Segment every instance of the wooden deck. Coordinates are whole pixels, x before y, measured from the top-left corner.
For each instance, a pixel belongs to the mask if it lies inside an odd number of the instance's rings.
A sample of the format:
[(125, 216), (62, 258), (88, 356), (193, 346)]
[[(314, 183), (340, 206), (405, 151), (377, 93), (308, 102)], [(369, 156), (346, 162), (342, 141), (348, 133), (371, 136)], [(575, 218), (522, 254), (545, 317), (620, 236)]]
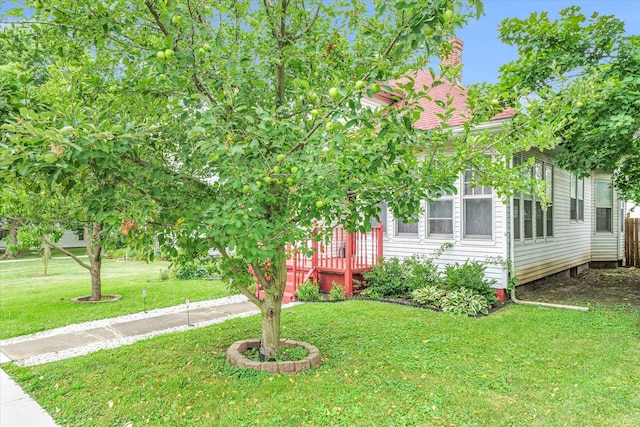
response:
[[(295, 301), (295, 294), (299, 286), (307, 280), (318, 281), (322, 292), (329, 292), (334, 282), (342, 285), (347, 296), (353, 295), (354, 289), (354, 279), (361, 279), (361, 273), (370, 269), (372, 265), (377, 265), (383, 255), (382, 240), (382, 228), (379, 224), (366, 233), (348, 233), (341, 227), (335, 228), (327, 241), (320, 241), (310, 238), (305, 241), (290, 245), (288, 249), (290, 255), (287, 261), (287, 286), (283, 302)], [(300, 250), (305, 247), (309, 250)], [(259, 290), (257, 295), (262, 296)]]

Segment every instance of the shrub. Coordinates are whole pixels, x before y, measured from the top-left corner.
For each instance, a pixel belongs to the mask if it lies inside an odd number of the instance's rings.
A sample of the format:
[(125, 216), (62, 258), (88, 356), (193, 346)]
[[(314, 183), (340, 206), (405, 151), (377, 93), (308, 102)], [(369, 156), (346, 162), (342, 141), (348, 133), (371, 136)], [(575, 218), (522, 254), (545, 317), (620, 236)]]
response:
[(382, 297), (396, 298), (405, 296), (407, 294), (406, 269), (399, 258), (392, 258), (372, 267), (370, 271), (366, 271), (362, 273), (363, 277), (367, 283), (368, 287), (374, 292), (378, 294)]
[(296, 295), (299, 300), (306, 301), (316, 301), (320, 300), (320, 294), (319, 287), (318, 283), (307, 280), (299, 286), (298, 290), (296, 291)]
[(486, 297), (473, 292), (473, 290), (462, 287), (456, 290), (448, 290), (441, 301), (441, 307), (444, 312), (460, 315), (474, 316), (481, 312), (487, 315), (489, 303)]
[(481, 263), (476, 261), (470, 262), (468, 261), (461, 265), (457, 263), (453, 265), (446, 266), (445, 271), (445, 278), (446, 288), (449, 292), (464, 288), (482, 296), (491, 304), (496, 303), (495, 290), (491, 285), (495, 283), (495, 279), (490, 281), (485, 279), (485, 266)]
[(440, 308), (441, 303), (441, 299), (445, 296), (446, 291), (440, 287), (432, 285), (417, 289), (412, 292), (412, 299), (420, 304), (427, 305), (432, 305)]
[(332, 286), (332, 287), (329, 293), (329, 300), (334, 301), (341, 301), (345, 299), (346, 295), (343, 287), (339, 284), (333, 281)]
[(442, 277), (436, 266), (431, 259), (425, 257), (421, 257), (417, 255), (413, 255), (412, 257), (403, 260), (403, 265), (407, 273), (407, 288), (411, 291), (419, 289), (428, 286), (434, 286), (438, 287), (442, 285)]
[(177, 265), (173, 275), (180, 280), (184, 280), (201, 279), (210, 277), (217, 272), (216, 266), (212, 264), (203, 264), (194, 262), (186, 263), (185, 264)]
[(363, 297), (365, 297), (373, 299), (380, 299), (381, 295), (375, 290), (371, 288), (365, 288), (359, 295)]

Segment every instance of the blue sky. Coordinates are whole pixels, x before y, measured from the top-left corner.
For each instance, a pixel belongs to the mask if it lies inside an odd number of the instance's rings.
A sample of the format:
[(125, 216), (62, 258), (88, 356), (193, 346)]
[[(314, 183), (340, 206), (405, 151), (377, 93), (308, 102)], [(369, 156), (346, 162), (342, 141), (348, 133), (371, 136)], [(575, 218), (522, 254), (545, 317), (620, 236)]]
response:
[(572, 5), (580, 6), (583, 14), (588, 17), (596, 10), (601, 15), (614, 15), (625, 22), (625, 27), (628, 33), (640, 34), (640, 0), (590, 0), (576, 1), (554, 0), (484, 0), (485, 8), (485, 15), (477, 21), (472, 21), (468, 26), (457, 32), (457, 36), (464, 42), (463, 57), (463, 83), (468, 84), (486, 81), (492, 83), (497, 82), (498, 70), (501, 65), (517, 58), (516, 48), (504, 45), (498, 40), (498, 25), (503, 19), (512, 17), (525, 18), (535, 11), (547, 11), (551, 19), (557, 18), (561, 10)]

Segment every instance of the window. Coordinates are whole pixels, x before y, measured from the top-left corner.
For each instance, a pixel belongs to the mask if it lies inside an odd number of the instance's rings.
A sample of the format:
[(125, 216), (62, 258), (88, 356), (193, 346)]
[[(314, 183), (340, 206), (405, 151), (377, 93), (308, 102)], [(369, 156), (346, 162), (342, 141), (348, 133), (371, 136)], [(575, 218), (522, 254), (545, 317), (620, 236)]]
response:
[(409, 223), (399, 219), (396, 219), (396, 234), (399, 236), (413, 236), (418, 237), (418, 221)]
[[(553, 165), (538, 160), (530, 169), (528, 168), (523, 171), (523, 178), (526, 180), (533, 176), (537, 181), (546, 181), (546, 195), (547, 201), (546, 210), (541, 199), (534, 195), (532, 189), (525, 189), (524, 191), (515, 193), (513, 200), (513, 220), (514, 224), (513, 235), (514, 240), (540, 238), (544, 238), (553, 236)], [(522, 164), (520, 154), (514, 157), (514, 166)]]
[(78, 241), (84, 241), (85, 237), (84, 236), (84, 229), (80, 228), (78, 228), (75, 232), (76, 235), (78, 239)]
[(547, 186), (547, 196), (548, 200), (546, 214), (546, 236), (549, 237), (553, 236), (553, 186), (554, 182), (553, 175), (553, 166), (549, 164), (545, 164), (545, 173), (544, 178), (546, 182)]
[(575, 175), (571, 173), (570, 182), (570, 219), (576, 221), (580, 222), (584, 221), (584, 178), (579, 178)]
[(379, 210), (379, 214), (380, 222), (375, 217), (371, 217), (370, 222), (372, 227), (382, 224), (383, 237), (387, 235), (387, 222), (388, 206), (386, 202), (384, 202), (378, 205)]
[(464, 209), (463, 228), (463, 237), (467, 238), (488, 239), (492, 239), (493, 223), (492, 212), (493, 203), (492, 188), (489, 186), (474, 186), (476, 178), (475, 172), (471, 169), (467, 169), (464, 176), (463, 211)]
[(441, 198), (428, 203), (427, 210), (428, 221), (427, 222), (427, 232), (428, 236), (439, 237), (453, 237), (453, 200), (452, 195), (446, 195)]
[[(513, 232), (513, 236), (514, 240), (521, 240), (521, 202), (522, 194), (519, 192), (515, 192), (513, 199), (513, 225), (514, 227)], [(516, 154), (513, 158), (513, 166), (516, 167), (521, 164), (521, 156)]]
[(612, 223), (612, 208), (613, 206), (612, 199), (613, 201), (611, 183), (606, 181), (596, 181), (596, 232), (613, 232)]

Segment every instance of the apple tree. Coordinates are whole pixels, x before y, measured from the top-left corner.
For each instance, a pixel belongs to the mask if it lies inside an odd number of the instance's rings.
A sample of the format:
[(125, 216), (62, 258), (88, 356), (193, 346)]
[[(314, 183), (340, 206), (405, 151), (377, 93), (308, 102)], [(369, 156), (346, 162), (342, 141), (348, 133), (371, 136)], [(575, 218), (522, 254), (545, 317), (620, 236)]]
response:
[[(460, 173), (471, 164), (483, 166), (482, 183), (506, 190), (514, 175), (507, 172), (504, 160), (521, 147), (504, 141), (487, 144), (488, 133), (473, 133), (473, 122), (487, 119), (498, 112), (494, 106), (482, 107), (455, 137), (445, 122), (452, 114), (451, 100), (441, 103), (443, 125), (427, 132), (413, 127), (422, 110), (417, 101), (442, 81), (419, 88), (410, 78), (394, 85), (395, 80), (413, 70), (426, 67), (431, 56), (446, 50), (454, 29), (483, 11), (481, 1), (425, 0), (421, 1), (171, 0), (123, 1), (45, 0), (28, 22), (37, 21), (43, 38), (63, 57), (64, 96), (50, 96), (47, 110), (22, 109), (5, 128), (12, 158), (2, 166), (18, 176), (23, 167), (66, 189), (85, 187), (88, 180), (100, 191), (85, 192), (83, 207), (111, 225), (121, 224), (122, 232), (142, 247), (156, 241), (175, 255), (182, 251), (204, 255), (211, 247), (219, 250), (224, 277), (262, 311), (261, 353), (269, 357), (279, 354), (281, 304), (286, 282), (286, 244), (304, 241), (317, 225), (342, 225), (349, 230), (365, 229), (385, 201), (399, 218), (412, 218), (418, 213), (422, 202), (450, 190)], [(81, 64), (66, 52), (80, 47), (91, 54)], [(371, 98), (387, 99), (391, 105), (370, 109)], [(257, 279), (266, 295), (260, 301), (251, 289)], [(317, 239), (325, 238), (332, 228), (318, 227)], [(487, 162), (488, 149), (498, 161)], [(470, 106), (483, 104), (470, 98)], [(48, 155), (55, 146), (55, 160)]]

